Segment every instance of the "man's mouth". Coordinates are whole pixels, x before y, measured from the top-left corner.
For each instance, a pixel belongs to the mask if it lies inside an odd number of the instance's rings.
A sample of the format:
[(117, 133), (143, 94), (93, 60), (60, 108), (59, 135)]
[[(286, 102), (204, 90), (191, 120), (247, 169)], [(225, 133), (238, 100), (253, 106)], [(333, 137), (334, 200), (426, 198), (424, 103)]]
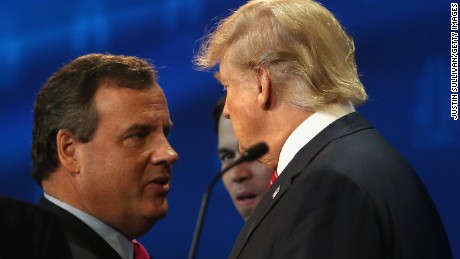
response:
[(157, 178), (151, 181), (152, 182), (159, 185), (165, 185), (169, 183), (169, 177), (161, 177)]
[(157, 177), (147, 183), (146, 187), (165, 194), (169, 192), (170, 186), (170, 178), (167, 176), (159, 176), (161, 177)]
[(252, 205), (252, 204), (255, 200), (257, 196), (255, 193), (249, 192), (245, 192), (238, 194), (236, 197), (237, 203), (240, 205)]

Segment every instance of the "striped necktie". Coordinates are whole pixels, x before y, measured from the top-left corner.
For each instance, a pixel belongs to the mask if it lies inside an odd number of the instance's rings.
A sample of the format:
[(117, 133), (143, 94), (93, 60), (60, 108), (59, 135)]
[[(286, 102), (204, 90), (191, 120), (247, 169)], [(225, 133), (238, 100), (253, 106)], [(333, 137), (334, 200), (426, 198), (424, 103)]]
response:
[(278, 172), (276, 171), (274, 171), (270, 179), (270, 181), (268, 185), (268, 187), (269, 189), (274, 182), (275, 182), (278, 177)]

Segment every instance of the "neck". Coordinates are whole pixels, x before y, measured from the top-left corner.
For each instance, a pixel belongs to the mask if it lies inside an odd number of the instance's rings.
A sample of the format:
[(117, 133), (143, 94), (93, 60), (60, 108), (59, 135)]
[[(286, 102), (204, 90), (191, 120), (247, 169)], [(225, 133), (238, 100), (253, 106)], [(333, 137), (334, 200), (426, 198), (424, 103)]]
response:
[(76, 197), (75, 193), (77, 192), (76, 190), (70, 174), (64, 171), (57, 170), (57, 171), (52, 173), (48, 179), (42, 181), (42, 187), (45, 193), (57, 199), (78, 209), (82, 211), (87, 212)]
[(260, 161), (274, 170), (276, 170), (281, 150), (287, 139), (297, 127), (314, 113), (313, 111), (306, 111), (298, 107), (286, 102), (281, 102), (277, 109), (267, 112), (266, 116), (267, 126), (264, 128), (268, 129), (265, 139), (269, 147), (269, 152)]

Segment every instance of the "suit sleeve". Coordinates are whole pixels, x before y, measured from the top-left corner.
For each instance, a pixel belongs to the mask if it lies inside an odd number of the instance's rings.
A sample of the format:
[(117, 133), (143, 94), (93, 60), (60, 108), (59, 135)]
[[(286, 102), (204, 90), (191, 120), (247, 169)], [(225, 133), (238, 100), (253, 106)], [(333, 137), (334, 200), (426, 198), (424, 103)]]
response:
[(289, 205), (289, 211), (285, 211), (286, 219), (283, 228), (283, 234), (278, 241), (275, 249), (273, 258), (339, 258), (343, 259), (380, 258), (381, 254), (379, 244), (379, 228), (377, 214), (372, 202), (365, 190), (346, 176), (331, 169), (319, 169), (301, 175), (294, 180), (290, 190), (290, 197), (292, 201)]

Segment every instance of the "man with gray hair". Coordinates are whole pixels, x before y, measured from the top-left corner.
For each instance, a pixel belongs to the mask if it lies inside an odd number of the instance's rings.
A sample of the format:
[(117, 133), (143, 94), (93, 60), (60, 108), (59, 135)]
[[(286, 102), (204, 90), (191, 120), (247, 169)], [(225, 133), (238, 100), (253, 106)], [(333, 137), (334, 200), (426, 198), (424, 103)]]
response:
[(226, 89), (227, 97), (223, 114), (231, 120), (242, 152), (255, 143), (266, 141), (270, 151), (259, 160), (274, 169), (274, 182), (244, 226), (231, 253), (230, 258), (440, 258), (451, 258), (450, 247), (439, 215), (425, 187), (411, 167), (398, 153), (355, 109), (355, 105), (365, 103), (367, 95), (358, 75), (354, 55), (354, 43), (333, 15), (318, 2), (307, 0), (253, 0), (242, 6), (230, 16), (219, 23), (216, 29), (206, 38), (195, 60), (199, 70), (220, 66), (216, 77)]

